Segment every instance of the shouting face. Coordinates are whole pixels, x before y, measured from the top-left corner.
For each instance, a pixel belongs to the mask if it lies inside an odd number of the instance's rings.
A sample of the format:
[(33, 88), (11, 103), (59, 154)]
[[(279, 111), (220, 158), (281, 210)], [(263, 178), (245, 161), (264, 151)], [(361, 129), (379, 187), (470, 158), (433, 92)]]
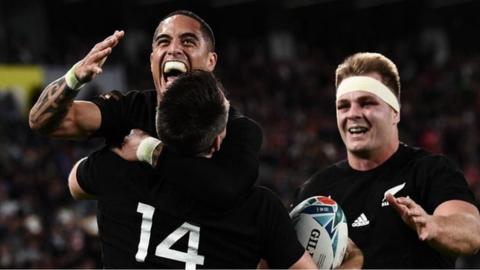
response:
[(179, 74), (195, 69), (211, 71), (215, 68), (217, 57), (215, 53), (210, 49), (208, 37), (202, 32), (201, 25), (198, 21), (188, 16), (182, 15), (174, 15), (163, 20), (156, 29), (152, 45), (152, 52), (150, 56), (151, 70), (158, 98), (160, 98), (167, 86), (176, 79)]

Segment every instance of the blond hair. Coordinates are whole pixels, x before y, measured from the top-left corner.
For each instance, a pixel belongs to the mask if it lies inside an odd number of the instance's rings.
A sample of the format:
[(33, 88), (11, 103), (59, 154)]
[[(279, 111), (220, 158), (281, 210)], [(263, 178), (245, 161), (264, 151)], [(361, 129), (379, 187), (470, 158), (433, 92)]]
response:
[(400, 102), (400, 78), (398, 70), (395, 64), (390, 59), (379, 53), (361, 52), (363, 53), (357, 53), (346, 58), (336, 69), (336, 88), (338, 88), (339, 84), (345, 79), (352, 76), (359, 76), (374, 72), (378, 73), (382, 79), (382, 83), (386, 85), (395, 95)]

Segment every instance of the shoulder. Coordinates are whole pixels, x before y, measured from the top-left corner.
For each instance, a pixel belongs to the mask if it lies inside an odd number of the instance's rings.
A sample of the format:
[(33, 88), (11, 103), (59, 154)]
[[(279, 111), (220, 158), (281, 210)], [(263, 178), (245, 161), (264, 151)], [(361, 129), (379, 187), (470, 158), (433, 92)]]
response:
[(262, 186), (253, 186), (252, 189), (252, 194), (256, 196), (267, 198), (271, 198), (278, 199), (279, 197), (270, 189), (266, 187)]
[(227, 127), (227, 136), (229, 131), (232, 132), (240, 132), (246, 135), (260, 138), (263, 136), (263, 132), (259, 124), (255, 121), (250, 118), (246, 117), (242, 117), (233, 120), (229, 120)]
[(88, 155), (86, 159), (84, 159), (84, 162), (89, 162), (93, 164), (104, 164), (104, 163), (117, 160), (117, 158), (120, 159), (119, 157), (106, 146), (104, 146), (104, 147), (96, 151), (95, 151)]
[(130, 174), (131, 172), (136, 174), (146, 170), (151, 167), (145, 163), (141, 162), (132, 162), (125, 160), (112, 151), (109, 146), (104, 146), (102, 149), (92, 152), (88, 157), (83, 160), (83, 164), (82, 166), (84, 170), (88, 170), (95, 173), (99, 175), (108, 176), (125, 176)]
[(346, 160), (343, 160), (336, 163), (325, 168), (318, 170), (315, 174), (314, 172), (313, 176), (304, 183), (304, 186), (307, 187), (314, 185), (322, 184), (326, 184), (330, 182), (334, 179), (338, 179), (340, 175), (343, 175), (348, 174), (348, 168), (349, 168)]
[(325, 168), (319, 170), (310, 177), (297, 191), (292, 205), (296, 205), (305, 199), (318, 194), (321, 191), (323, 191), (335, 185), (340, 184), (340, 180), (344, 179), (349, 172), (347, 162), (346, 160), (343, 160)]
[(233, 144), (247, 144), (252, 146), (252, 148), (258, 150), (262, 144), (263, 138), (263, 132), (259, 124), (254, 120), (239, 113), (235, 108), (231, 107), (229, 114), (229, 119), (227, 125), (227, 130), (226, 145)]
[(403, 144), (400, 145), (402, 151), (406, 152), (406, 157), (405, 159), (410, 161), (413, 165), (417, 167), (429, 169), (429, 170), (439, 168), (448, 168), (456, 170), (459, 168), (451, 159), (446, 156), (442, 154), (437, 154), (429, 152), (423, 149), (418, 147), (414, 147)]
[(261, 128), (259, 124), (257, 122), (241, 113), (236, 109), (232, 106), (229, 111), (228, 126), (229, 128), (236, 127), (249, 128), (256, 131), (262, 133)]
[(90, 173), (101, 174), (107, 171), (118, 171), (118, 168), (124, 168), (123, 166), (127, 162), (121, 158), (113, 152), (107, 147), (103, 147), (103, 148), (92, 153), (85, 158), (78, 167), (84, 172), (88, 172)]
[(134, 90), (126, 91), (112, 90), (102, 94), (92, 99), (92, 102), (96, 103), (111, 102), (121, 101), (133, 99), (143, 99), (150, 100), (153, 98), (157, 99), (156, 98), (156, 91), (151, 89), (149, 90)]
[(434, 154), (418, 148), (412, 148), (413, 153), (416, 153), (409, 163), (410, 165), (403, 170), (408, 173), (417, 193), (417, 202), (429, 213), (433, 213), (438, 206), (447, 201), (454, 200), (461, 200), (475, 205), (475, 198), (469, 187), (462, 171), (455, 162), (446, 156), (441, 154)]
[(82, 183), (86, 183), (87, 190), (95, 190), (92, 194), (96, 194), (100, 197), (109, 196), (119, 197), (119, 194), (134, 194), (133, 191), (139, 189), (152, 179), (157, 176), (156, 171), (150, 168), (148, 164), (141, 162), (131, 162), (123, 159), (115, 153), (109, 147), (105, 147), (92, 153), (78, 165), (77, 176)]
[(103, 184), (111, 177), (107, 177), (106, 172), (116, 172), (117, 165), (112, 161), (114, 157), (114, 153), (110, 151), (106, 146), (100, 150), (95, 151), (88, 156), (80, 160), (73, 168), (69, 178), (69, 186), (73, 196), (76, 198), (83, 198), (85, 194), (98, 195), (96, 196), (103, 194)]
[(258, 209), (268, 210), (269, 209), (279, 209), (284, 210), (285, 208), (281, 200), (278, 195), (274, 193), (271, 189), (263, 186), (253, 186), (250, 195), (247, 200)]
[(432, 156), (433, 154), (419, 147), (411, 146), (402, 142), (399, 144), (399, 148), (398, 150), (401, 154), (403, 156), (407, 158), (408, 159), (412, 159), (417, 160), (426, 157)]

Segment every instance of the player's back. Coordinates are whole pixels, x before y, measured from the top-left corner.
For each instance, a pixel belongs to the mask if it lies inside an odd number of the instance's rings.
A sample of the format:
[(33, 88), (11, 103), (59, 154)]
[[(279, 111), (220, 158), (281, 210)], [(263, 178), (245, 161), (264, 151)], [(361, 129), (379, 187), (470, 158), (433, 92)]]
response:
[(255, 268), (260, 258), (266, 258), (272, 268), (286, 268), (293, 264), (303, 253), (303, 248), (299, 248), (286, 211), (278, 198), (271, 191), (256, 186), (235, 205), (212, 208), (192, 199), (191, 192), (203, 192), (199, 190), (181, 190), (174, 185), (174, 181), (164, 181), (168, 174), (155, 172), (144, 164), (126, 162), (108, 150), (104, 149), (92, 155), (80, 166), (78, 175), (80, 182), (87, 186), (95, 186), (95, 190), (89, 190), (97, 195), (98, 203), (98, 221), (101, 237), (104, 265), (109, 268)]

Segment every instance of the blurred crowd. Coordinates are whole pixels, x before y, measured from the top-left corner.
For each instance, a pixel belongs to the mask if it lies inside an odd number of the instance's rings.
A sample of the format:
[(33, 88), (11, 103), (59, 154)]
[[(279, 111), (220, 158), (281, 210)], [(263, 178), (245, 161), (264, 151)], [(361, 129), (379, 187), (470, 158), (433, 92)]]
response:
[[(252, 41), (226, 40), (219, 50), (220, 58), (216, 73), (225, 85), (232, 103), (243, 113), (259, 122), (264, 132), (260, 173), (257, 183), (271, 188), (281, 197), (287, 207), (297, 188), (316, 171), (345, 157), (345, 151), (336, 127), (334, 100), (334, 70), (343, 58), (356, 51), (354, 47), (344, 50), (326, 50), (298, 40), (294, 57), (279, 57), (271, 52), (270, 41), (260, 39)], [(78, 202), (73, 200), (68, 192), (67, 177), (74, 162), (100, 146), (103, 141), (69, 142), (42, 138), (29, 129), (27, 119), (11, 93), (0, 90), (0, 188), (0, 268), (101, 268), (101, 255), (95, 219), (96, 207), (94, 202)], [(423, 147), (433, 152), (446, 154), (463, 170), (470, 186), (478, 199), (480, 195), (480, 87), (480, 53), (449, 48), (449, 34), (431, 31), (414, 37), (401, 37), (390, 39), (379, 51), (393, 60), (400, 70), (402, 86), (400, 137), (407, 144)], [(143, 78), (138, 78), (140, 72), (134, 72), (136, 78), (128, 78), (132, 88), (149, 84), (148, 69)], [(460, 259), (457, 266), (480, 268), (480, 256)], [(146, 70), (142, 67), (126, 65), (127, 70)], [(86, 48), (95, 41), (83, 41)], [(289, 38), (297, 40), (293, 33)]]
[(0, 268), (97, 268), (101, 266), (99, 241), (96, 237), (96, 226), (94, 217), (96, 205), (92, 202), (74, 202), (69, 194), (67, 186), (67, 177), (74, 161), (84, 156), (101, 142), (63, 142), (42, 138), (30, 131), (26, 117), (21, 111), (12, 94), (0, 91), (0, 159)]

